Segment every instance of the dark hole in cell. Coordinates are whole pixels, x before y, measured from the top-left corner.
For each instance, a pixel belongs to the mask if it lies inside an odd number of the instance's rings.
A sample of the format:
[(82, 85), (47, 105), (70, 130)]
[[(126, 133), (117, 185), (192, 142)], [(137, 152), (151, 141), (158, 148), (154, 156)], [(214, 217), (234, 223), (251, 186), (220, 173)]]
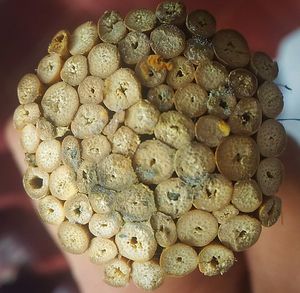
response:
[(219, 103), (219, 106), (224, 109), (226, 109), (224, 110), (228, 109), (228, 107), (227, 103), (223, 100), (222, 99)]
[(83, 179), (87, 180), (88, 178), (87, 172), (85, 171), (83, 171), (82, 174)]
[(132, 43), (131, 42), (131, 46), (133, 49), (137, 49), (138, 47), (138, 42), (137, 41)]
[(174, 125), (171, 125), (170, 128), (173, 129), (178, 132), (179, 129), (178, 126)]
[(243, 230), (239, 233), (238, 238), (244, 238), (246, 236), (247, 232)]
[(74, 208), (74, 213), (76, 216), (80, 216), (81, 212), (81, 208), (79, 207), (75, 209)]
[(207, 188), (206, 189), (207, 197), (210, 198), (216, 195), (216, 190), (215, 189), (212, 191)]
[(250, 113), (246, 112), (242, 114), (241, 117), (242, 123), (243, 125), (246, 124), (250, 121), (251, 117)]
[(138, 243), (137, 238), (138, 237), (132, 237), (130, 241), (131, 246), (132, 245), (136, 245)]
[(183, 70), (179, 70), (178, 72), (177, 70), (176, 77), (183, 77), (184, 75), (182, 71)]
[(177, 201), (179, 199), (180, 195), (179, 193), (171, 192), (167, 192), (167, 197), (171, 200)]
[(178, 262), (182, 262), (183, 258), (182, 260), (182, 257), (177, 257), (176, 260)]
[(154, 72), (151, 70), (148, 71), (148, 76), (151, 77), (155, 76), (154, 75)]
[(204, 230), (200, 227), (198, 225), (196, 228), (195, 226), (195, 231), (199, 233), (200, 232)]
[(216, 268), (219, 264), (219, 263), (218, 259), (214, 256), (213, 256), (210, 262), (213, 267)]
[(235, 160), (239, 163), (240, 163), (242, 158), (240, 154), (238, 152), (235, 157)]
[(270, 171), (267, 171), (266, 174), (268, 178), (273, 179), (274, 178)]
[(43, 180), (42, 178), (35, 176), (37, 177), (34, 177), (30, 180), (30, 184), (33, 189), (38, 189), (42, 188), (43, 184)]

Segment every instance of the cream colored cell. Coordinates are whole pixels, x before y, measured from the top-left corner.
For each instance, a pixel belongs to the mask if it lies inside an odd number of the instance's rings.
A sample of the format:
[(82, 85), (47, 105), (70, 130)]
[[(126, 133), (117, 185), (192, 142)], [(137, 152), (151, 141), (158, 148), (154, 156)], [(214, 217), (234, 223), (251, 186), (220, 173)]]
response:
[(209, 92), (209, 98), (207, 104), (208, 113), (212, 115), (214, 115), (222, 119), (227, 119), (233, 112), (236, 106), (237, 102), (237, 101), (232, 89), (227, 86), (221, 86), (220, 88), (214, 89)]
[(96, 237), (91, 240), (90, 246), (87, 253), (91, 262), (95, 264), (104, 264), (112, 260), (117, 256), (118, 252), (117, 248), (113, 240), (108, 239), (104, 239), (100, 237)]
[(77, 193), (76, 176), (74, 172), (70, 167), (63, 165), (61, 165), (51, 173), (49, 181), (49, 185), (51, 193), (54, 196), (61, 200), (66, 200), (72, 197)]
[(159, 55), (165, 59), (170, 59), (175, 57), (179, 55), (184, 51), (185, 45), (185, 36), (184, 32), (175, 25), (167, 24), (161, 24), (152, 31), (150, 35), (151, 47), (155, 54)]
[(195, 73), (195, 79), (197, 83), (198, 84), (202, 87), (208, 91), (213, 90), (211, 89), (216, 89), (221, 86), (225, 85), (228, 79), (228, 73), (225, 67), (221, 63), (214, 61), (212, 62), (207, 63), (204, 65), (199, 65), (196, 70)]
[(84, 225), (89, 223), (90, 220), (93, 214), (93, 211), (89, 202), (89, 201), (88, 197), (84, 194), (78, 193), (65, 201), (64, 206), (65, 214), (70, 223), (76, 223)]
[(61, 144), (58, 140), (52, 139), (53, 140), (42, 141), (38, 147), (36, 151), (36, 160), (37, 166), (45, 171), (50, 173), (51, 172), (59, 166), (61, 162)]
[(117, 112), (128, 108), (137, 102), (142, 98), (141, 89), (141, 85), (137, 78), (132, 70), (127, 68), (119, 69), (106, 79), (104, 85), (104, 103), (107, 108), (112, 111)]
[(226, 222), (220, 225), (218, 233), (218, 237), (221, 242), (227, 247), (235, 251), (243, 251), (255, 244), (259, 237), (262, 229), (260, 222), (256, 219), (247, 215), (238, 215), (230, 219)]
[(233, 252), (229, 249), (221, 244), (214, 243), (208, 245), (202, 249), (199, 254), (199, 270), (206, 276), (211, 276), (222, 275), (226, 272), (234, 265), (235, 259)]
[(72, 86), (77, 86), (84, 80), (88, 73), (88, 68), (87, 59), (85, 56), (81, 55), (75, 55), (70, 57), (65, 61), (65, 62), (60, 73), (60, 76), (63, 81), (71, 85)]
[(157, 243), (162, 247), (167, 247), (174, 244), (177, 240), (177, 232), (175, 223), (172, 218), (172, 217), (165, 214), (161, 212), (155, 212), (152, 216), (150, 220), (151, 225), (154, 231), (154, 233)]
[(121, 111), (114, 113), (113, 116), (103, 130), (103, 134), (106, 135), (109, 140), (112, 141), (112, 138), (115, 133), (118, 129), (121, 123), (122, 124), (125, 120), (125, 111), (121, 110)]
[(37, 209), (39, 214), (41, 218), (45, 223), (54, 225), (58, 225), (64, 221), (65, 217), (65, 213), (64, 211), (62, 202), (53, 196), (46, 196), (38, 201)]
[(157, 184), (171, 177), (174, 171), (174, 165), (173, 163), (175, 150), (163, 143), (158, 140), (146, 140), (140, 144), (134, 155), (133, 159), (133, 163), (135, 171), (140, 181), (147, 184)]
[(231, 132), (235, 134), (248, 135), (252, 135), (257, 132), (261, 125), (262, 121), (262, 111), (261, 106), (259, 102), (256, 98), (249, 98), (245, 97), (240, 100), (237, 104), (234, 110), (228, 119), (228, 123), (230, 127)]
[(92, 48), (88, 55), (88, 60), (89, 70), (91, 75), (100, 77), (101, 78), (107, 78), (112, 74), (119, 68), (120, 64), (120, 55), (116, 46), (112, 44), (108, 43), (100, 43)]
[(62, 144), (62, 150), (61, 152), (62, 162), (66, 165), (70, 167), (76, 172), (78, 169), (81, 163), (81, 161), (80, 146), (78, 141), (74, 136), (68, 135), (63, 139)]
[(174, 101), (176, 109), (180, 112), (189, 117), (192, 118), (198, 117), (202, 115), (207, 111), (207, 107), (208, 95), (206, 91), (198, 85), (194, 83), (186, 83), (184, 87), (179, 87), (175, 93), (174, 97)]
[(239, 213), (239, 211), (234, 205), (230, 204), (221, 209), (216, 211), (213, 211), (212, 213), (215, 217), (220, 225), (224, 223), (230, 219), (238, 215)]
[(79, 108), (71, 124), (71, 130), (75, 137), (82, 139), (86, 138), (92, 135), (95, 135), (100, 133), (108, 122), (109, 119), (107, 110), (101, 105), (87, 104), (82, 104)]
[(268, 195), (273, 195), (277, 193), (283, 180), (284, 174), (284, 166), (280, 159), (276, 158), (266, 158), (261, 161), (258, 166), (256, 176), (257, 181), (260, 188), (263, 194)]
[(33, 124), (27, 124), (21, 131), (21, 135), (20, 140), (22, 147), (25, 153), (35, 153), (35, 152), (39, 145), (40, 140), (39, 137), (38, 132), (36, 128)]
[(142, 85), (146, 87), (151, 88), (159, 85), (163, 83), (165, 80), (167, 73), (166, 64), (159, 55), (148, 55), (150, 56), (145, 56), (136, 64), (135, 68), (135, 72)]
[(125, 221), (135, 222), (148, 221), (156, 210), (153, 191), (147, 186), (141, 183), (130, 186), (128, 189), (121, 190), (118, 196), (117, 205), (117, 209), (122, 215)]
[(197, 210), (192, 210), (182, 215), (178, 220), (176, 225), (177, 227), (177, 234), (180, 241), (189, 245), (194, 246), (201, 247), (206, 245), (213, 241), (216, 237), (218, 233), (218, 223), (215, 217), (210, 213), (205, 211)]
[(111, 286), (116, 287), (124, 287), (129, 283), (130, 277), (131, 268), (130, 263), (129, 261), (123, 258), (116, 258), (104, 265), (104, 282)]
[(81, 164), (76, 173), (78, 191), (82, 193), (88, 194), (92, 192), (94, 188), (98, 185), (97, 165), (95, 162), (91, 162), (83, 160)]
[(281, 112), (283, 108), (284, 104), (284, 100), (283, 95), (278, 85), (273, 82), (269, 81), (266, 81), (260, 85), (257, 91), (257, 97), (262, 107), (262, 111), (265, 116), (269, 118), (276, 118)]
[(125, 126), (121, 126), (115, 133), (112, 138), (112, 152), (115, 153), (121, 154), (125, 156), (132, 157), (137, 149), (140, 143), (140, 139), (138, 135), (131, 129)]
[(260, 207), (258, 211), (258, 217), (263, 226), (268, 227), (272, 226), (273, 225), (277, 222), (281, 215), (282, 203), (280, 198), (276, 196), (267, 196), (264, 201)]
[(90, 235), (87, 229), (83, 226), (78, 224), (74, 224), (67, 221), (63, 221), (58, 228), (58, 241), (63, 250), (70, 253), (75, 254), (82, 254), (88, 249), (90, 242)]
[(150, 53), (150, 41), (147, 35), (143, 33), (139, 32), (129, 32), (118, 44), (118, 48), (123, 61), (127, 64), (135, 64), (139, 62), (144, 56), (148, 56)]
[(103, 135), (95, 135), (87, 138), (83, 139), (81, 143), (82, 151), (82, 158), (85, 160), (93, 162), (98, 162), (110, 154), (111, 150), (111, 145), (107, 138)]
[(127, 30), (122, 17), (119, 13), (118, 11), (112, 10), (107, 10), (106, 9), (99, 19), (97, 26), (98, 32), (98, 34), (100, 38), (103, 42), (107, 42), (115, 44), (117, 43), (126, 36)]
[(55, 53), (62, 57), (64, 59), (68, 57), (70, 53), (69, 54), (70, 39), (70, 35), (69, 31), (65, 30), (60, 30), (54, 35), (48, 47), (48, 53)]
[(99, 104), (102, 102), (103, 98), (103, 90), (104, 84), (103, 80), (99, 77), (95, 76), (88, 76), (79, 84), (78, 89), (78, 93), (80, 101), (81, 104), (85, 104), (90, 103)]
[(35, 101), (43, 95), (44, 89), (43, 85), (39, 79), (35, 74), (29, 73), (23, 76), (18, 83), (17, 89), (17, 93), (18, 99), (20, 104), (26, 104), (35, 102)]
[(249, 180), (244, 180), (238, 181), (235, 183), (231, 200), (232, 204), (242, 212), (249, 213), (254, 211), (261, 205), (262, 201), (262, 193), (256, 181), (252, 179), (247, 179)]
[(177, 56), (169, 61), (171, 65), (171, 69), (168, 72), (166, 79), (167, 84), (176, 89), (184, 87), (187, 84), (193, 81), (194, 79), (195, 69), (193, 64), (186, 58), (182, 56)]
[(95, 212), (101, 214), (108, 214), (114, 211), (116, 204), (117, 196), (117, 192), (113, 190), (102, 188), (104, 187), (98, 187), (97, 190), (89, 194), (89, 200), (92, 207)]
[(127, 126), (133, 130), (138, 134), (153, 134), (154, 129), (158, 121), (160, 113), (153, 104), (146, 100), (141, 100), (136, 103), (126, 110), (125, 125)]
[(42, 140), (47, 140), (54, 139), (56, 135), (56, 131), (54, 125), (49, 121), (43, 117), (42, 117), (37, 121), (36, 126), (38, 137)]
[(60, 79), (60, 72), (63, 65), (63, 62), (62, 57), (55, 53), (50, 53), (41, 59), (38, 65), (37, 70), (37, 75), (40, 80), (45, 84), (52, 84), (59, 81)]
[(155, 197), (156, 203), (158, 210), (170, 216), (174, 219), (179, 217), (191, 209), (193, 200), (192, 194), (190, 193), (188, 188), (186, 184), (182, 180), (178, 178), (171, 178), (158, 184), (155, 189)]
[(121, 255), (131, 260), (136, 261), (147, 261), (151, 259), (154, 255), (157, 247), (157, 243), (155, 239), (153, 231), (150, 225), (142, 222), (140, 223), (133, 223), (127, 222), (115, 237), (115, 241)]
[(200, 117), (197, 121), (195, 125), (195, 131), (196, 139), (201, 142), (205, 143), (208, 146), (212, 148), (218, 146), (223, 138), (229, 136), (230, 132), (230, 127), (225, 121), (218, 117), (213, 115), (205, 115)]
[(111, 212), (106, 214), (101, 214), (95, 213), (90, 220), (88, 224), (90, 232), (94, 235), (97, 236), (104, 238), (110, 238), (114, 236), (118, 233), (121, 228), (123, 224), (123, 220), (121, 216), (118, 212), (114, 211)]
[(77, 110), (78, 110), (79, 102), (77, 91), (71, 86), (63, 82), (59, 82), (49, 87), (45, 93), (41, 102), (41, 105), (44, 112), (44, 117), (52, 122), (56, 126), (68, 126), (71, 122)]
[(40, 199), (47, 195), (49, 190), (49, 176), (47, 172), (39, 168), (35, 167), (29, 167), (26, 171), (23, 177), (23, 185), (26, 192), (32, 199)]
[(193, 188), (194, 199), (193, 204), (197, 209), (205, 210), (211, 212), (219, 210), (223, 208), (229, 204), (232, 198), (233, 190), (232, 182), (222, 175), (220, 174), (212, 174), (205, 177), (202, 182)]
[(181, 243), (177, 243), (173, 245), (164, 249), (160, 257), (160, 266), (167, 275), (177, 277), (185, 276), (193, 272), (197, 268), (198, 262), (198, 257), (196, 251), (191, 247), (185, 244)]
[(142, 9), (137, 9), (129, 11), (124, 20), (126, 27), (131, 31), (143, 32), (147, 32), (153, 30), (155, 26), (157, 21), (156, 18), (154, 11), (153, 11), (149, 9), (141, 8)]
[(274, 119), (266, 119), (262, 124), (257, 133), (257, 137), (256, 139), (258, 147), (262, 156), (267, 157), (276, 157), (280, 156), (286, 147), (287, 141), (287, 137), (286, 132), (284, 127), (281, 123)]
[(176, 151), (174, 162), (176, 174), (185, 181), (189, 183), (193, 184), (209, 173), (214, 172), (215, 168), (215, 160), (213, 151), (205, 145), (201, 143), (194, 142), (190, 144), (183, 146)]
[(224, 176), (230, 180), (236, 181), (249, 178), (253, 176), (256, 173), (260, 158), (259, 151), (256, 142), (252, 138), (247, 136), (232, 135), (223, 139), (217, 148), (215, 154), (216, 164), (219, 170)]
[(15, 109), (13, 117), (13, 121), (14, 125), (17, 130), (20, 130), (28, 124), (36, 124), (41, 114), (40, 111), (38, 104), (34, 103), (30, 103), (28, 104), (20, 105)]
[(115, 190), (120, 191), (129, 187), (137, 182), (137, 178), (132, 166), (132, 163), (130, 159), (122, 155), (118, 154), (111, 154), (106, 157), (99, 163), (98, 170), (99, 181), (100, 185), (106, 188)]
[(70, 46), (69, 50), (72, 55), (83, 54), (81, 55), (86, 55), (98, 41), (97, 27), (96, 26), (93, 22), (89, 21), (86, 22), (78, 26), (73, 32), (71, 36), (70, 42)]
[(165, 273), (162, 269), (159, 264), (158, 264), (154, 261), (149, 261), (145, 262), (133, 262), (132, 265), (132, 269), (131, 276), (133, 281), (136, 286), (144, 290), (154, 290), (161, 286), (164, 280)]
[(156, 138), (177, 149), (184, 145), (189, 143), (193, 140), (194, 136), (194, 124), (192, 120), (184, 115), (176, 111), (169, 111), (161, 114), (158, 122), (155, 127), (154, 132)]
[(160, 85), (150, 88), (147, 94), (147, 99), (159, 109), (159, 111), (163, 112), (168, 111), (173, 107), (174, 99), (174, 92), (173, 88), (168, 85), (164, 84), (160, 84)]

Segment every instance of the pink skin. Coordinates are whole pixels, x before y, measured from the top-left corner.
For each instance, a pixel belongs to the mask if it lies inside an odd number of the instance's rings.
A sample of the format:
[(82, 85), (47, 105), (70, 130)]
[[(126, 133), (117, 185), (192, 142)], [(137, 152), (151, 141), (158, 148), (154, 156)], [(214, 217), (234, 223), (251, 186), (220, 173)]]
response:
[[(237, 254), (238, 261), (231, 270), (222, 276), (214, 277), (205, 277), (197, 271), (184, 278), (167, 278), (163, 285), (155, 291), (159, 293), (168, 292), (199, 292), (212, 293), (216, 292), (229, 293), (249, 292), (260, 293), (270, 292), (275, 293), (295, 293), (300, 292), (300, 238), (299, 234), (300, 228), (300, 215), (299, 211), (300, 203), (300, 149), (290, 140), (287, 149), (283, 157), (286, 169), (285, 181), (278, 193), (283, 202), (283, 215), (275, 226), (264, 229), (259, 241), (245, 253)], [(77, 282), (81, 292), (93, 293), (100, 292), (110, 293), (143, 292), (132, 284), (124, 288), (111, 288), (102, 281), (103, 269), (90, 263), (86, 255), (81, 256), (64, 253), (74, 277)], [(69, 0), (62, 0), (66, 7), (81, 16), (85, 14), (94, 15), (96, 19), (103, 10), (120, 8), (121, 12), (125, 13), (128, 9), (128, 3), (120, 3), (120, 1), (102, 0), (100, 4), (98, 0), (74, 0), (71, 5)], [(10, 121), (6, 128), (6, 138), (19, 169), (23, 173), (26, 167), (23, 153), (19, 141), (19, 135), (14, 129)], [(218, 20), (218, 27), (228, 26), (232, 18), (236, 17), (237, 13), (230, 5), (225, 5), (220, 11), (218, 1), (208, 1), (200, 6), (213, 12), (220, 12), (215, 14)], [(254, 37), (263, 26), (261, 25), (265, 15), (260, 15), (263, 10), (255, 9), (255, 20), (251, 32), (248, 31), (249, 43), (253, 43)], [(134, 0), (130, 2), (130, 8), (143, 7), (153, 8), (160, 1)], [(57, 243), (56, 227), (45, 225), (53, 238)], [(184, 1), (191, 10), (199, 7), (198, 1)], [(252, 18), (248, 14), (250, 2), (244, 1), (243, 10), (247, 18)], [(281, 5), (280, 10), (283, 15), (288, 15), (293, 12), (286, 7)], [(268, 36), (270, 32), (265, 27), (265, 31), (261, 32), (261, 36)], [(263, 5), (278, 5), (273, 2), (265, 1)], [(279, 39), (283, 34), (282, 28), (277, 37)], [(259, 46), (263, 49), (265, 45), (265, 41)], [(241, 1), (231, 1), (238, 3), (236, 7), (240, 5)], [(106, 9), (99, 9), (100, 5)], [(240, 18), (245, 17), (239, 13)]]

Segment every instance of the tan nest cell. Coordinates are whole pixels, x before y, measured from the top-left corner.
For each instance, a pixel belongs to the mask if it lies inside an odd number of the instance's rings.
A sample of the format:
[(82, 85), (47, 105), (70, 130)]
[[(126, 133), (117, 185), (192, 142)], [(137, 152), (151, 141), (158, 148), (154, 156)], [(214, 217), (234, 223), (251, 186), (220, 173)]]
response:
[(176, 277), (185, 276), (197, 269), (206, 276), (224, 275), (236, 262), (235, 253), (246, 250), (259, 241), (261, 226), (270, 227), (278, 221), (281, 213), (281, 199), (276, 195), (283, 179), (284, 167), (279, 157), (285, 149), (286, 135), (284, 128), (276, 119), (283, 108), (283, 95), (274, 81), (278, 74), (278, 65), (265, 52), (252, 52), (246, 40), (237, 30), (217, 28), (217, 21), (211, 13), (201, 8), (189, 12), (182, 1), (167, 0), (159, 3), (156, 9), (139, 7), (122, 16), (118, 11), (104, 9), (97, 23), (86, 21), (70, 31), (63, 29), (53, 35), (39, 62), (33, 65), (31, 71), (22, 77), (16, 87), (19, 104), (14, 113), (14, 126), (20, 133), (20, 141), (28, 167), (23, 176), (24, 189), (31, 199), (36, 201), (39, 216), (45, 223), (56, 226), (59, 246), (68, 253), (83, 254), (96, 266), (104, 266), (104, 282), (113, 287), (124, 287), (131, 281), (142, 290), (156, 290), (168, 276)]

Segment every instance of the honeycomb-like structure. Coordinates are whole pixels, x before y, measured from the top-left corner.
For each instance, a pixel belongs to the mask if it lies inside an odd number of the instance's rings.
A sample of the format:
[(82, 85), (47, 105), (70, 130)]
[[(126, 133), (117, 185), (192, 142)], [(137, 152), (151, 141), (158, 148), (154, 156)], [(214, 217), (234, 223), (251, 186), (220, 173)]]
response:
[(115, 287), (125, 286), (131, 279), (139, 287), (149, 290), (159, 287), (166, 276), (185, 276), (198, 268), (205, 275), (212, 276), (225, 273), (235, 262), (234, 252), (245, 251), (259, 239), (262, 225), (269, 227), (279, 219), (281, 208), (280, 198), (276, 196), (283, 177), (283, 165), (278, 158), (285, 148), (286, 136), (284, 128), (276, 119), (283, 107), (283, 96), (274, 81), (278, 73), (277, 64), (264, 52), (251, 52), (245, 39), (237, 30), (227, 29), (216, 30), (216, 19), (206, 10), (187, 11), (183, 3), (176, 1), (164, 1), (153, 11), (146, 9), (131, 10), (124, 19), (117, 11), (104, 11), (97, 25), (90, 21), (83, 23), (71, 33), (65, 30), (59, 31), (53, 38), (48, 48), (48, 53), (39, 63), (35, 72), (26, 74), (18, 83), (18, 97), (20, 104), (14, 113), (14, 124), (19, 131), (28, 166), (23, 179), (24, 187), (29, 196), (37, 202), (39, 215), (44, 222), (58, 226), (58, 237), (61, 247), (69, 253), (80, 254), (86, 253), (93, 264), (104, 265), (104, 281)]

